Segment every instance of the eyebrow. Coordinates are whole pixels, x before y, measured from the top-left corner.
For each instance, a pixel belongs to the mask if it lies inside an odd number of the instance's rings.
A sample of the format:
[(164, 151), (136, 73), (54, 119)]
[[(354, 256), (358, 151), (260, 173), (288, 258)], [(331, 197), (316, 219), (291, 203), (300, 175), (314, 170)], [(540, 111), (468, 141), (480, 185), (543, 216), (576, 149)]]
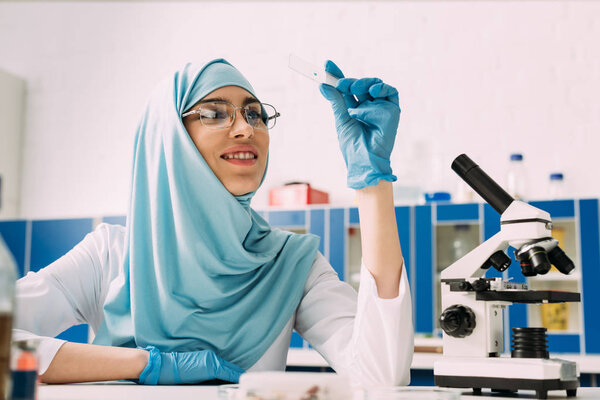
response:
[[(213, 97), (209, 98), (205, 98), (196, 104), (201, 104), (209, 102), (217, 101), (221, 101), (226, 102), (233, 104), (231, 101), (222, 97)], [(247, 97), (246, 97), (242, 103), (242, 106), (245, 106), (251, 103), (260, 102), (255, 97), (249, 96)]]

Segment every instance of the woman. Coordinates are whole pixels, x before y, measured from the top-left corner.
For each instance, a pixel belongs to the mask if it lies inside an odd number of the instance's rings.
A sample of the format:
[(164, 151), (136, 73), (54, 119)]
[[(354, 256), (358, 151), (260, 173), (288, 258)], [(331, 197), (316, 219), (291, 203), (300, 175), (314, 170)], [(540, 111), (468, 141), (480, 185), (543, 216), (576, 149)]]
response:
[[(396, 226), (391, 185), (394, 178), (389, 163), (400, 112), (396, 90), (377, 79), (340, 79), (336, 87), (321, 85), (321, 93), (332, 103), (340, 145), (348, 168), (348, 185), (357, 190), (362, 239), (363, 261), (359, 294), (340, 280), (318, 250), (318, 237), (273, 230), (250, 206), (250, 200), (264, 179), (268, 159), (269, 131), (278, 116), (273, 107), (260, 102), (248, 81), (228, 62), (218, 58), (199, 68), (189, 64), (158, 86), (147, 105), (135, 138), (131, 195), (126, 228), (102, 224), (62, 258), (37, 273), (30, 273), (18, 282), (15, 339), (41, 335), (40, 349), (42, 382), (67, 382), (133, 379), (145, 384), (195, 383), (216, 378), (235, 382), (245, 370), (284, 370), (292, 328), (298, 331), (339, 373), (349, 374), (355, 382), (366, 384), (408, 384), (413, 342), (410, 298)], [(96, 335), (92, 344), (66, 343), (53, 337), (70, 326), (88, 322)], [(325, 69), (340, 78), (344, 76), (334, 63), (328, 62)]]

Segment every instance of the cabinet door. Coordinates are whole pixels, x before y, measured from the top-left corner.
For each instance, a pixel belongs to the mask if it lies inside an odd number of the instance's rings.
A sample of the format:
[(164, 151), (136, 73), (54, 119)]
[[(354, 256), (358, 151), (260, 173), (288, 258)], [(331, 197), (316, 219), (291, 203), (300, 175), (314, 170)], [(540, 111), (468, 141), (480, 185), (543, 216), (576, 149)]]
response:
[(414, 206), (415, 224), (414, 228), (415, 246), (415, 274), (414, 278), (415, 286), (415, 329), (417, 333), (427, 335), (440, 333), (438, 318), (441, 313), (441, 290), (440, 273), (444, 269), (473, 249), (481, 242), (482, 234), (480, 204), (437, 204)]
[(415, 324), (415, 333), (420, 334), (429, 335), (433, 333), (434, 326), (434, 247), (432, 209), (432, 205), (420, 205), (415, 207), (415, 274), (414, 278), (415, 286), (414, 306)]
[(441, 204), (434, 207), (434, 249), (435, 253), (434, 284), (435, 292), (434, 313), (434, 331), (441, 333), (439, 323), (439, 317), (443, 311), (441, 307), (441, 272), (475, 248), (482, 242), (482, 233), (480, 216), (480, 204)]
[(600, 320), (598, 317), (598, 308), (600, 304), (600, 290), (598, 290), (598, 284), (600, 281), (600, 263), (599, 204), (598, 199), (587, 199), (583, 200), (579, 200), (579, 219), (581, 259), (582, 291), (583, 314), (585, 323), (584, 329), (585, 339), (585, 352), (589, 354), (600, 354), (600, 342), (598, 339), (598, 332), (600, 332)]
[[(71, 219), (67, 220), (54, 220), (32, 221), (31, 238), (31, 263), (30, 270), (37, 271), (47, 266), (69, 251), (84, 238), (86, 234), (92, 231), (93, 219)], [(64, 340), (84, 343), (88, 343), (88, 333), (89, 329), (87, 324), (74, 326), (57, 336)]]
[(27, 226), (28, 222), (23, 220), (15, 220), (13, 221), (0, 221), (0, 233), (9, 250), (12, 254), (17, 266), (17, 278), (22, 278), (25, 274), (26, 243)]
[[(359, 216), (357, 207), (348, 209), (348, 222), (345, 230), (346, 234), (347, 258), (345, 272), (346, 281), (358, 291), (360, 279), (360, 271), (362, 259), (362, 249), (361, 234)], [(411, 207), (405, 206), (395, 206), (395, 215), (401, 249), (404, 260), (404, 273), (406, 273), (412, 289), (414, 285), (411, 281), (414, 272), (411, 272), (412, 260), (412, 246), (414, 241), (411, 238), (411, 231), (413, 215)]]
[[(526, 282), (530, 290), (557, 290), (575, 292), (581, 292), (581, 264), (579, 255), (577, 250), (579, 238), (577, 223), (578, 218), (574, 200), (558, 200), (556, 201), (540, 201), (530, 202), (533, 206), (550, 213), (553, 223), (552, 235), (558, 240), (561, 247), (574, 262), (576, 267), (572, 274), (567, 276), (560, 273), (554, 268), (546, 274), (526, 278), (522, 275), (519, 262), (514, 259), (514, 248), (508, 251), (514, 262), (507, 271), (514, 282)], [(548, 329), (548, 347), (550, 352), (581, 352), (581, 334), (583, 326), (581, 318), (581, 303), (558, 303), (554, 304), (514, 304), (509, 307), (509, 329), (505, 333), (506, 351), (510, 351), (510, 339), (513, 327), (544, 327)]]

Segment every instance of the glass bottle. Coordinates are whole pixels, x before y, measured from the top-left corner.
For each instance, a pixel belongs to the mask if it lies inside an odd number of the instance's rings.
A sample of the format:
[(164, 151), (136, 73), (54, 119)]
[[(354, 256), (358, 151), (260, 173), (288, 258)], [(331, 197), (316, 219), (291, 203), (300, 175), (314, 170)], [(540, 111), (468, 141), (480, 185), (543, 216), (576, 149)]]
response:
[(12, 372), (12, 391), (11, 400), (36, 400), (37, 396), (38, 364), (37, 352), (38, 340), (34, 339), (28, 339), (30, 340), (14, 341), (12, 347), (12, 364), (11, 368)]
[(559, 172), (555, 173), (551, 173), (549, 176), (548, 196), (551, 200), (563, 198), (565, 197), (564, 188), (564, 175)]
[(10, 388), (10, 352), (13, 314), (14, 310), (14, 302), (16, 275), (16, 264), (2, 237), (0, 235), (0, 399), (3, 400), (7, 399)]
[(512, 197), (518, 200), (522, 200), (525, 198), (526, 184), (527, 186), (525, 168), (523, 160), (523, 155), (519, 153), (514, 153), (510, 155), (510, 160), (507, 178), (507, 185), (506, 190)]

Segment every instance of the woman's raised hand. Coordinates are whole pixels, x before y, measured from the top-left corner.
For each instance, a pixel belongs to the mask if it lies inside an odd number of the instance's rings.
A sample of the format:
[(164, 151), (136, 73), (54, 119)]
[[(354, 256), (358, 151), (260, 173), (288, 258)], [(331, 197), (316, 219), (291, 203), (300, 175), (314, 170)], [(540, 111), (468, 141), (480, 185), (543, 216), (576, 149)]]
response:
[(398, 102), (398, 93), (395, 88), (382, 82), (380, 78), (366, 78), (360, 79), (346, 78), (336, 64), (331, 61), (327, 61), (325, 67), (326, 71), (340, 79), (335, 87), (325, 84), (320, 84), (320, 90), (323, 96), (331, 103), (335, 118), (339, 144), (345, 160), (348, 172), (347, 182), (349, 187), (355, 189), (362, 189), (368, 186), (376, 186), (380, 180), (395, 181), (396, 177), (392, 173), (390, 158), (396, 135), (400, 113)]

